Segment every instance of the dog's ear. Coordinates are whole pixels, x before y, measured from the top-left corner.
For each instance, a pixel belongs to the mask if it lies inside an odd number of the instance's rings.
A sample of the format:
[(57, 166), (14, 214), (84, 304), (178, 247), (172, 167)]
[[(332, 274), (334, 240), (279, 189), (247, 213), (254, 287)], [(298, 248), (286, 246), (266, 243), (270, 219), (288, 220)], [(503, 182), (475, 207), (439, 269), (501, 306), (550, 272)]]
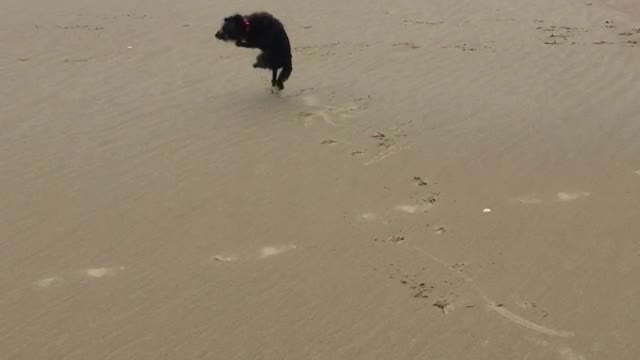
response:
[(233, 21), (237, 21), (242, 20), (243, 17), (239, 14), (235, 14), (224, 18), (225, 23), (226, 22)]

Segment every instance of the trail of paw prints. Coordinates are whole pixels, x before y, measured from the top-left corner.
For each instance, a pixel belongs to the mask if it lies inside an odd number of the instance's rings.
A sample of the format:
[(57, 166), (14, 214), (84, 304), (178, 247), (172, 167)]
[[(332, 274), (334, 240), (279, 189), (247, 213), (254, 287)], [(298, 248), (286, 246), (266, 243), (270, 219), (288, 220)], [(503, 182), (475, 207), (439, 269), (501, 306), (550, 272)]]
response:
[(374, 145), (368, 148), (360, 149), (354, 149), (350, 155), (360, 157), (371, 153), (369, 160), (365, 161), (364, 165), (367, 166), (375, 164), (410, 147), (408, 143), (403, 139), (407, 137), (405, 130), (406, 127), (413, 123), (410, 121), (388, 129), (384, 131), (378, 131), (368, 137), (373, 140)]
[(310, 88), (301, 88), (282, 96), (284, 98), (295, 98), (303, 96), (308, 95), (313, 92), (316, 89), (312, 87), (308, 87)]
[(300, 53), (304, 55), (323, 56), (327, 56), (334, 55), (334, 48), (338, 47), (342, 43), (338, 42), (329, 43), (316, 45), (299, 46), (293, 48), (293, 53)]
[(57, 29), (66, 30), (78, 30), (95, 31), (99, 31), (104, 30), (104, 27), (100, 26), (86, 25), (57, 25), (56, 27)]
[(352, 145), (352, 142), (345, 140), (338, 139), (332, 138), (326, 138), (320, 141), (320, 145), (331, 147), (334, 147), (340, 145), (344, 145), (348, 146)]
[(338, 143), (338, 141), (334, 139), (326, 139), (321, 142), (322, 145), (334, 145)]
[[(374, 271), (385, 270), (390, 280), (398, 281), (408, 289), (408, 294), (443, 314), (446, 315), (458, 309), (471, 310), (480, 307), (489, 310), (497, 315), (502, 319), (522, 328), (537, 334), (560, 338), (570, 338), (576, 335), (573, 331), (560, 330), (548, 327), (520, 315), (511, 309), (513, 304), (508, 304), (492, 299), (474, 280), (471, 274), (471, 266), (465, 262), (449, 263), (431, 253), (424, 248), (413, 246), (411, 250), (424, 256), (436, 269), (430, 269), (423, 267), (419, 270), (406, 270), (402, 267), (392, 263), (387, 267), (379, 269), (374, 267)], [(546, 318), (550, 314), (534, 303), (528, 302), (520, 302), (515, 305), (535, 311), (540, 318)], [(445, 275), (441, 270), (446, 270)], [(438, 274), (438, 267), (441, 271)]]
[[(494, 266), (495, 262), (490, 262), (485, 266), (469, 264), (465, 262), (449, 262), (437, 256), (425, 248), (402, 236), (400, 242), (394, 242), (395, 237), (383, 242), (383, 246), (392, 246), (399, 243), (413, 254), (420, 256), (426, 263), (407, 262), (404, 255), (401, 265), (392, 262), (386, 266), (372, 267), (372, 271), (384, 274), (391, 281), (397, 282), (406, 289), (407, 296), (410, 296), (436, 312), (447, 315), (455, 311), (473, 311), (477, 309), (483, 311), (489, 311), (497, 316), (498, 320), (505, 321), (535, 334), (567, 339), (575, 336), (575, 332), (552, 328), (538, 322), (542, 320), (548, 321), (549, 313), (542, 306), (532, 301), (520, 299), (509, 303), (497, 301), (488, 294), (482, 288), (474, 279), (474, 274), (478, 271), (488, 271), (487, 266)], [(530, 315), (526, 317), (518, 313), (523, 311)]]
[(398, 48), (413, 50), (418, 49), (421, 47), (412, 42), (397, 42), (399, 43), (393, 43), (391, 47)]
[(115, 15), (98, 15), (80, 12), (73, 14), (77, 17), (90, 17), (99, 19), (104, 20), (110, 20), (122, 18), (134, 19), (137, 20), (151, 19), (154, 18), (146, 14), (138, 13), (130, 13)]
[[(465, 43), (460, 43), (440, 46), (443, 49), (454, 49), (466, 52), (482, 51), (482, 50), (495, 52), (496, 50), (494, 41), (481, 41), (483, 42)], [(446, 22), (439, 20), (425, 20), (403, 19), (403, 26), (435, 26), (444, 24)], [(421, 47), (411, 42), (402, 42), (393, 44), (394, 47), (409, 49), (417, 49)], [(495, 22), (507, 22), (516, 21), (515, 19), (496, 19)], [(461, 24), (469, 23), (469, 21), (463, 21)]]
[[(405, 290), (408, 296), (422, 303), (432, 311), (446, 315), (458, 309), (469, 309), (476, 306), (466, 296), (460, 295), (469, 292), (464, 289), (464, 282), (457, 279), (446, 276), (436, 280), (432, 275), (428, 266), (424, 266), (418, 269), (409, 270), (395, 263), (391, 263), (386, 266), (380, 268), (374, 267), (374, 271), (384, 273), (389, 280), (399, 283)], [(459, 263), (454, 266), (463, 267), (467, 265)]]
[[(465, 52), (487, 51), (496, 52), (495, 41), (490, 40), (488, 41), (484, 41), (469, 43), (466, 42), (440, 46), (443, 49), (453, 49)], [(427, 20), (403, 19), (403, 25), (408, 27), (421, 26), (435, 26), (444, 24), (446, 22), (439, 20)], [(393, 44), (394, 47), (401, 47), (411, 49), (418, 49), (420, 47), (410, 42), (399, 43)], [(511, 18), (495, 19), (487, 20), (490, 22), (513, 22), (518, 20)], [(463, 21), (457, 26), (464, 26), (463, 24), (471, 23), (471, 21)], [(483, 21), (481, 22), (485, 23), (488, 21)]]
[[(535, 29), (545, 34), (545, 38), (543, 42), (546, 45), (576, 45), (580, 40), (575, 38), (579, 34), (587, 33), (595, 28), (562, 26), (550, 25), (544, 26), (540, 25)], [(619, 37), (623, 37), (621, 41), (615, 41), (615, 39), (590, 41), (588, 44), (599, 45), (612, 45), (618, 43), (631, 47), (635, 47), (640, 42), (640, 29), (632, 29), (616, 33)], [(597, 26), (598, 27), (612, 30), (617, 28), (616, 23), (610, 20), (606, 20), (605, 22)], [(544, 23), (544, 20), (535, 20), (534, 22), (539, 24)], [(582, 41), (582, 43), (587, 43), (586, 41)]]
[(445, 23), (444, 21), (434, 21), (420, 20), (416, 20), (404, 19), (402, 23), (406, 26), (417, 25), (423, 25), (432, 26), (441, 25)]
[(80, 58), (76, 59), (66, 59), (62, 62), (67, 63), (84, 63), (88, 62), (93, 59), (87, 58)]
[[(420, 20), (412, 19), (403, 19), (402, 23), (406, 26), (411, 26), (415, 25), (420, 26), (434, 26), (441, 25), (445, 23), (445, 21), (439, 20), (426, 20), (418, 19)], [(517, 22), (519, 19), (511, 18), (488, 18), (488, 19), (477, 21), (472, 21), (466, 20), (458, 22), (454, 25), (460, 26), (461, 24), (478, 23), (492, 23), (490, 22), (504, 23)]]
[(441, 46), (441, 48), (446, 49), (457, 49), (467, 53), (467, 51), (471, 52), (483, 50), (489, 50), (495, 53), (496, 49), (494, 45), (496, 43), (493, 41), (486, 41), (484, 42), (478, 42), (470, 44), (465, 43), (449, 45), (445, 46)]
[(82, 270), (73, 275), (67, 276), (66, 277), (61, 275), (47, 276), (32, 282), (32, 286), (37, 289), (58, 288), (71, 283), (75, 283), (88, 280), (111, 278), (116, 276), (125, 270), (125, 266), (117, 266), (113, 267), (102, 267), (90, 268)]
[[(534, 19), (532, 23), (536, 24), (536, 29), (541, 35), (541, 40), (543, 44), (551, 46), (560, 45), (575, 45), (579, 43), (594, 45), (611, 45), (616, 43), (631, 47), (636, 47), (640, 42), (640, 29), (630, 29), (616, 33), (623, 38), (623, 41), (617, 41), (613, 38), (605, 40), (581, 40), (579, 36), (581, 34), (587, 33), (598, 28), (614, 30), (617, 26), (614, 21), (607, 20), (598, 25), (587, 27), (576, 27), (552, 24), (545, 25), (546, 20)], [(495, 41), (484, 41), (486, 42), (462, 43), (440, 46), (444, 49), (456, 49), (466, 52), (472, 52), (486, 50), (496, 52)], [(433, 26), (443, 24), (443, 21), (431, 21), (408, 19), (403, 19), (403, 26), (423, 26), (428, 25)], [(400, 42), (392, 45), (397, 48), (416, 49), (420, 47), (410, 42)], [(493, 22), (509, 24), (519, 20), (510, 17), (487, 20)], [(457, 26), (463, 26), (471, 21), (463, 21)]]
[(420, 176), (416, 175), (410, 181), (413, 186), (410, 196), (411, 201), (418, 204), (417, 206), (397, 206), (396, 209), (407, 213), (415, 213), (421, 210), (425, 212), (433, 208), (436, 204), (440, 195), (440, 192), (432, 190), (430, 186), (430, 183)]
[(314, 45), (297, 46), (293, 50), (294, 53), (300, 53), (301, 55), (308, 56), (320, 57), (331, 56), (335, 55), (337, 51), (342, 51), (348, 55), (354, 54), (354, 50), (360, 51), (371, 46), (367, 43), (357, 43), (343, 44), (340, 42), (332, 42), (334, 43), (329, 43)]
[[(376, 223), (389, 224), (394, 220), (398, 220), (397, 214), (402, 214), (403, 219), (408, 219), (403, 216), (418, 216), (430, 212), (435, 206), (441, 193), (432, 190), (428, 187), (429, 183), (419, 176), (415, 176), (410, 180), (414, 187), (410, 192), (407, 200), (400, 202), (395, 205), (389, 207), (374, 209), (370, 209), (358, 215), (359, 221), (365, 223)], [(445, 231), (443, 227), (441, 233), (439, 230), (438, 234), (443, 234)]]
[(305, 127), (312, 127), (317, 121), (321, 121), (325, 124), (333, 126), (338, 126), (337, 121), (342, 121), (356, 117), (362, 112), (368, 109), (369, 104), (372, 97), (368, 96), (356, 99), (352, 102), (337, 106), (320, 104), (318, 98), (312, 95), (303, 96), (303, 102), (309, 109), (298, 113), (298, 117), (302, 119)]
[(544, 42), (545, 45), (560, 45), (565, 44), (574, 45), (577, 43), (574, 39), (576, 33), (582, 32), (586, 32), (586, 29), (577, 27), (561, 26), (550, 25), (546, 26), (539, 26), (535, 29), (545, 34), (546, 38)]
[(515, 300), (514, 302), (519, 308), (528, 313), (539, 318), (539, 319), (543, 319), (549, 316), (549, 312), (535, 302), (531, 301), (521, 300)]
[(403, 242), (406, 240), (404, 236), (398, 235), (394, 235), (386, 238), (377, 238), (377, 237), (373, 239), (374, 242), (380, 244), (388, 244), (386, 243), (393, 244), (398, 244)]
[(640, 28), (635, 28), (628, 31), (624, 31), (617, 34), (622, 37), (623, 39), (627, 39), (622, 43), (625, 45), (631, 47), (636, 47), (640, 42)]

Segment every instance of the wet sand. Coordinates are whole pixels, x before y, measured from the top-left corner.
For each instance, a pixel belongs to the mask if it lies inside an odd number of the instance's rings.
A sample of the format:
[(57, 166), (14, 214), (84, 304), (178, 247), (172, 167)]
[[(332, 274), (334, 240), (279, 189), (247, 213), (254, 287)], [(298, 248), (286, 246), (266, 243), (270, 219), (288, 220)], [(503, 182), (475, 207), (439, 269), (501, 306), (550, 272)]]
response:
[(640, 234), (640, 88), (637, 69), (640, 58), (640, 11), (631, 1), (483, 1), (315, 2), (275, 1), (267, 7), (286, 24), (294, 49), (294, 73), (279, 97), (268, 92), (269, 73), (250, 68), (256, 53), (213, 40), (213, 35), (224, 15), (265, 9), (261, 2), (92, 1), (64, 0), (57, 2), (1, 0), (0, 76), (0, 347), (3, 359), (279, 359), (487, 359), (634, 360), (639, 358)]

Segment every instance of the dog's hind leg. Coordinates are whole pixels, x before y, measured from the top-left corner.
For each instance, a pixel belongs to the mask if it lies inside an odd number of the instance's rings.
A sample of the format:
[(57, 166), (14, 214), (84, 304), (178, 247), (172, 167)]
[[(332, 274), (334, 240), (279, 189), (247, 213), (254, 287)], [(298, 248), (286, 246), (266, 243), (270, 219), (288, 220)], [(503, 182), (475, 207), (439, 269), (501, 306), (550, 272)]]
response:
[(274, 88), (277, 84), (277, 75), (278, 69), (274, 69), (276, 68), (272, 69), (272, 78), (271, 83)]
[(276, 85), (280, 90), (284, 89), (284, 82), (286, 82), (290, 76), (292, 72), (292, 66), (291, 62), (288, 62), (283, 68), (279, 76), (276, 81)]

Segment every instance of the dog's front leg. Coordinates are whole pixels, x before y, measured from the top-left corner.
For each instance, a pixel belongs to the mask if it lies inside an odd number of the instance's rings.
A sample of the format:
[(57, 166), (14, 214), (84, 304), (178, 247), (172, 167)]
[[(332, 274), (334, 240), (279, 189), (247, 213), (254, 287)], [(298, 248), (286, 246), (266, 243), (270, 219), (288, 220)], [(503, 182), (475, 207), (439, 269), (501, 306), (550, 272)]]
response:
[(271, 81), (272, 87), (276, 87), (277, 83), (277, 69), (272, 69), (272, 79)]

